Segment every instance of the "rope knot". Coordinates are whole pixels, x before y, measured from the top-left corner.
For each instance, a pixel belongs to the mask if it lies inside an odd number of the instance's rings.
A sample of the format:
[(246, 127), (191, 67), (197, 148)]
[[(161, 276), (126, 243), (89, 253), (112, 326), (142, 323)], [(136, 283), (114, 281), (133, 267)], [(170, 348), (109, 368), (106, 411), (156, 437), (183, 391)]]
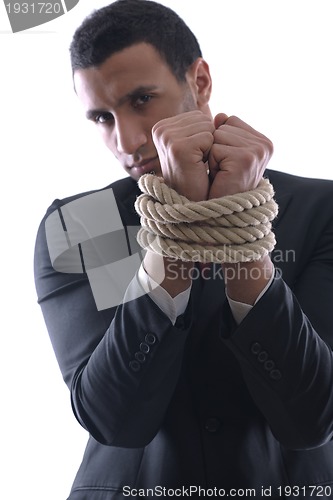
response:
[(272, 251), (276, 243), (271, 223), (278, 213), (278, 208), (274, 198), (274, 190), (268, 179), (262, 179), (256, 189), (246, 192), (198, 202), (192, 202), (166, 185), (163, 179), (151, 174), (145, 174), (139, 180), (139, 186), (143, 194), (138, 197), (135, 203), (135, 209), (140, 216), (141, 228), (137, 235), (138, 242), (142, 247), (164, 256), (172, 257), (185, 261), (210, 262), (222, 263), (227, 262), (232, 263), (258, 260)]

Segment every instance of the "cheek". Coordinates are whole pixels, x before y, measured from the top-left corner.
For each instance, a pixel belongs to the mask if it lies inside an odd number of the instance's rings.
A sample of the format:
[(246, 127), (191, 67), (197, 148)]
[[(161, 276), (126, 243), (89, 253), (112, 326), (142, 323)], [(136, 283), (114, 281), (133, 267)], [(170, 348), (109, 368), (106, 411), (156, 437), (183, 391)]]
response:
[(166, 103), (163, 103), (163, 107), (159, 108), (159, 119), (155, 121), (158, 121), (170, 117), (178, 115), (187, 112), (196, 110), (197, 106), (192, 94), (188, 88), (185, 92), (180, 95), (179, 94), (175, 94), (170, 97)]
[(102, 140), (102, 141), (107, 148), (116, 155), (117, 151), (116, 135), (112, 129), (109, 129), (106, 127), (100, 129), (99, 133)]
[(187, 112), (196, 110), (197, 109), (197, 105), (190, 89), (189, 89), (184, 93), (182, 107), (183, 108), (183, 112)]

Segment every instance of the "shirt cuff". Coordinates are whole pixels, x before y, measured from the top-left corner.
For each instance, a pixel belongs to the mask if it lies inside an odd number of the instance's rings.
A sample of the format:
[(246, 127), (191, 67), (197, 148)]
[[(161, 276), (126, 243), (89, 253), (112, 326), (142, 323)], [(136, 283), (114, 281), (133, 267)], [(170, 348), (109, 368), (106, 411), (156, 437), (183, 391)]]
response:
[(227, 296), (231, 311), (233, 315), (235, 321), (238, 325), (244, 320), (247, 315), (263, 296), (269, 288), (273, 281), (275, 274), (274, 268), (271, 277), (269, 281), (257, 298), (254, 304), (255, 305), (251, 305), (244, 303), (236, 301)]
[(173, 298), (169, 293), (149, 276), (142, 265), (141, 265), (138, 272), (138, 279), (140, 284), (144, 290), (150, 297), (153, 301), (166, 315), (169, 318), (173, 325), (175, 324), (178, 316), (184, 313), (188, 304), (191, 290), (191, 286)]
[[(174, 326), (178, 316), (184, 313), (188, 304), (191, 290), (191, 285), (184, 291), (172, 298), (167, 291), (151, 278), (146, 272), (142, 264), (138, 272), (138, 279), (141, 286), (159, 308), (165, 313)], [(253, 306), (245, 303), (239, 302), (227, 297), (235, 322), (239, 325), (250, 311), (259, 301), (269, 288), (273, 281), (275, 273), (273, 270), (270, 280), (257, 298)]]

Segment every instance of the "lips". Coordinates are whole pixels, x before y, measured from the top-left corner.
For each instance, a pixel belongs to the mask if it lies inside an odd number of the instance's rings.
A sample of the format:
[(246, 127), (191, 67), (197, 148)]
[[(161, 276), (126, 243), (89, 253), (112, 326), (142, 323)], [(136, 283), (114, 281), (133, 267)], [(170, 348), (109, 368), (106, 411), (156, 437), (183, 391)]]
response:
[(159, 158), (155, 157), (150, 159), (144, 160), (136, 164), (133, 164), (130, 168), (131, 175), (140, 176), (153, 171), (156, 172), (156, 170), (160, 168), (159, 167), (158, 159)]

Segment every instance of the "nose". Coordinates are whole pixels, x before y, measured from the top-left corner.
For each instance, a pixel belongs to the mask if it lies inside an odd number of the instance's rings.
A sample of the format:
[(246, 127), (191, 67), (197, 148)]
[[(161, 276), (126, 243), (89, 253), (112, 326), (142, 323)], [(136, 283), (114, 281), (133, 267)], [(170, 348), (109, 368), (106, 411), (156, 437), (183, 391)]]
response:
[(147, 135), (141, 123), (141, 121), (133, 117), (133, 118), (126, 120), (122, 118), (116, 118), (115, 121), (114, 134), (115, 132), (116, 145), (118, 152), (123, 154), (132, 155), (136, 153), (140, 147), (147, 143)]

